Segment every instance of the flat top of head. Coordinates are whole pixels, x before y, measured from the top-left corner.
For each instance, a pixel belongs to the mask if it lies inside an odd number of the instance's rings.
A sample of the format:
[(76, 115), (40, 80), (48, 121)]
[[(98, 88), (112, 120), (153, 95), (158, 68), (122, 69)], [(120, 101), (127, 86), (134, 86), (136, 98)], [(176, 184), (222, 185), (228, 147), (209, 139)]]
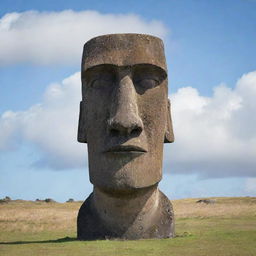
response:
[(166, 62), (164, 52), (164, 48), (163, 43), (161, 39), (150, 35), (142, 34), (111, 34), (107, 35), (104, 35), (93, 38), (85, 43), (84, 47), (82, 63), (82, 72), (94, 66), (104, 64), (111, 64), (121, 66), (131, 66), (137, 64), (150, 64), (158, 66), (167, 72)]

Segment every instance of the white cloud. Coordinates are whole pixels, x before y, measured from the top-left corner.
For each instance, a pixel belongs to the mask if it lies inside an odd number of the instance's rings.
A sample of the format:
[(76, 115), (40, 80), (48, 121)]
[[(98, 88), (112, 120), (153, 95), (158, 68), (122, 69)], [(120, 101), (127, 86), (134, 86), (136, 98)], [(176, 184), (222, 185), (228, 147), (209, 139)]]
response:
[(146, 21), (134, 14), (104, 14), (94, 11), (83, 11), (77, 12), (70, 10), (59, 12), (44, 12), (30, 11), (18, 13), (9, 13), (3, 16), (0, 20), (0, 65), (4, 65), (13, 64), (21, 62), (30, 62), (36, 64), (41, 64), (46, 65), (55, 63), (62, 64), (79, 64), (81, 59), (81, 50), (84, 43), (91, 38), (99, 35), (113, 33), (144, 33), (164, 37), (167, 33), (167, 29), (161, 22), (153, 20), (151, 21)]
[[(175, 137), (175, 143), (166, 146), (165, 161), (165, 170), (177, 173), (198, 174), (202, 177), (228, 177), (233, 176), (256, 177), (256, 171), (256, 100), (256, 71), (244, 75), (239, 79), (233, 90), (222, 84), (216, 87), (211, 97), (201, 96), (197, 90), (190, 87), (182, 88), (170, 96), (172, 101), (172, 109)], [(80, 75), (77, 73), (65, 79), (61, 83), (49, 85), (45, 93), (41, 104), (36, 105), (23, 112), (6, 111), (0, 118), (0, 149), (5, 150), (16, 141), (18, 146), (20, 141), (28, 141), (33, 143), (41, 150), (42, 158), (38, 165), (48, 165), (53, 168), (60, 169), (85, 166), (86, 146), (76, 142), (79, 104), (81, 98), (80, 81)]]
[(79, 103), (81, 99), (80, 91), (81, 91), (80, 74), (79, 72), (65, 79), (59, 84), (50, 84), (44, 95), (42, 103), (33, 106), (26, 111), (16, 112), (8, 111), (3, 114), (0, 120), (0, 149), (4, 150), (8, 149), (8, 146), (16, 142), (16, 148), (20, 141), (17, 141), (16, 138), (34, 143), (42, 153), (43, 157), (37, 164), (38, 165), (49, 166), (56, 169), (62, 169), (74, 167), (80, 167), (85, 165), (86, 153), (86, 147), (84, 144), (80, 144), (76, 141), (79, 110)]
[(200, 96), (196, 89), (189, 87), (179, 89), (178, 92), (171, 96), (173, 110), (174, 128), (176, 140), (174, 144), (167, 147), (168, 154), (166, 154), (167, 160), (166, 166), (172, 166), (171, 171), (179, 173), (197, 173), (204, 177), (246, 176), (256, 176), (256, 114), (256, 72), (251, 72), (241, 77), (238, 81), (234, 89), (228, 88), (226, 85), (222, 84), (214, 88), (213, 97), (208, 97)]

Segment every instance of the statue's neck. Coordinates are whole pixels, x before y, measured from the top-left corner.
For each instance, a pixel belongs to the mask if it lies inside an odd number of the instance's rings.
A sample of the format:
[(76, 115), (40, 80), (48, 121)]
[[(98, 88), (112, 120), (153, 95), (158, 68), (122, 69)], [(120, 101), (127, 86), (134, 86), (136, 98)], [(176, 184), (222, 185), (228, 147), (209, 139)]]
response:
[(147, 224), (147, 220), (152, 220), (156, 214), (158, 208), (159, 200), (159, 192), (157, 184), (148, 188), (140, 189), (128, 194), (114, 194), (102, 191), (102, 190), (94, 186), (93, 197), (93, 206), (97, 212), (101, 220), (107, 225), (111, 227), (117, 227), (126, 230), (131, 227), (137, 224), (139, 225), (140, 221)]

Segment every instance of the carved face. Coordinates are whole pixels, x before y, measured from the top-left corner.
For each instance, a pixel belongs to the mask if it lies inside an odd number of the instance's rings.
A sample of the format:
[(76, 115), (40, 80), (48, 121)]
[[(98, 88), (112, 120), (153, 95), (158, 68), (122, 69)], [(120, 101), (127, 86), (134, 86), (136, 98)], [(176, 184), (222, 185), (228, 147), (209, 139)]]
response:
[[(168, 110), (167, 79), (166, 71), (157, 65), (141, 63), (136, 63), (132, 65), (119, 65), (111, 63), (112, 64), (102, 64), (91, 66), (82, 72), (83, 100), (80, 111), (80, 127), (79, 129), (80, 137), (86, 134), (88, 146), (90, 179), (91, 183), (105, 190), (118, 191), (128, 191), (153, 185), (159, 182), (162, 176), (162, 167), (163, 145), (168, 125), (168, 120), (170, 125), (170, 119)], [(125, 56), (120, 55), (119, 58), (125, 58)]]

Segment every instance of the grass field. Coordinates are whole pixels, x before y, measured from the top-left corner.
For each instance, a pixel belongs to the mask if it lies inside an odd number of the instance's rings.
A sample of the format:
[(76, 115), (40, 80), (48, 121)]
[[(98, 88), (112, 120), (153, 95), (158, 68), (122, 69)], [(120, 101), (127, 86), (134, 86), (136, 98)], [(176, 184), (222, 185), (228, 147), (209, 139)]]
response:
[(109, 256), (116, 255), (120, 256), (133, 255), (143, 256), (150, 255), (159, 255), (163, 256), (167, 255), (198, 256), (256, 256), (256, 197), (246, 197), (242, 198), (216, 198), (216, 204), (200, 204), (196, 203), (197, 199), (192, 199), (174, 200), (173, 202), (176, 220), (176, 237), (173, 239), (126, 241), (76, 241), (76, 218), (81, 202), (65, 203), (48, 203), (42, 202), (16, 201), (0, 204), (0, 256), (39, 256), (43, 255), (52, 256), (80, 256), (84, 255), (88, 256), (92, 255), (96, 256), (100, 255)]

